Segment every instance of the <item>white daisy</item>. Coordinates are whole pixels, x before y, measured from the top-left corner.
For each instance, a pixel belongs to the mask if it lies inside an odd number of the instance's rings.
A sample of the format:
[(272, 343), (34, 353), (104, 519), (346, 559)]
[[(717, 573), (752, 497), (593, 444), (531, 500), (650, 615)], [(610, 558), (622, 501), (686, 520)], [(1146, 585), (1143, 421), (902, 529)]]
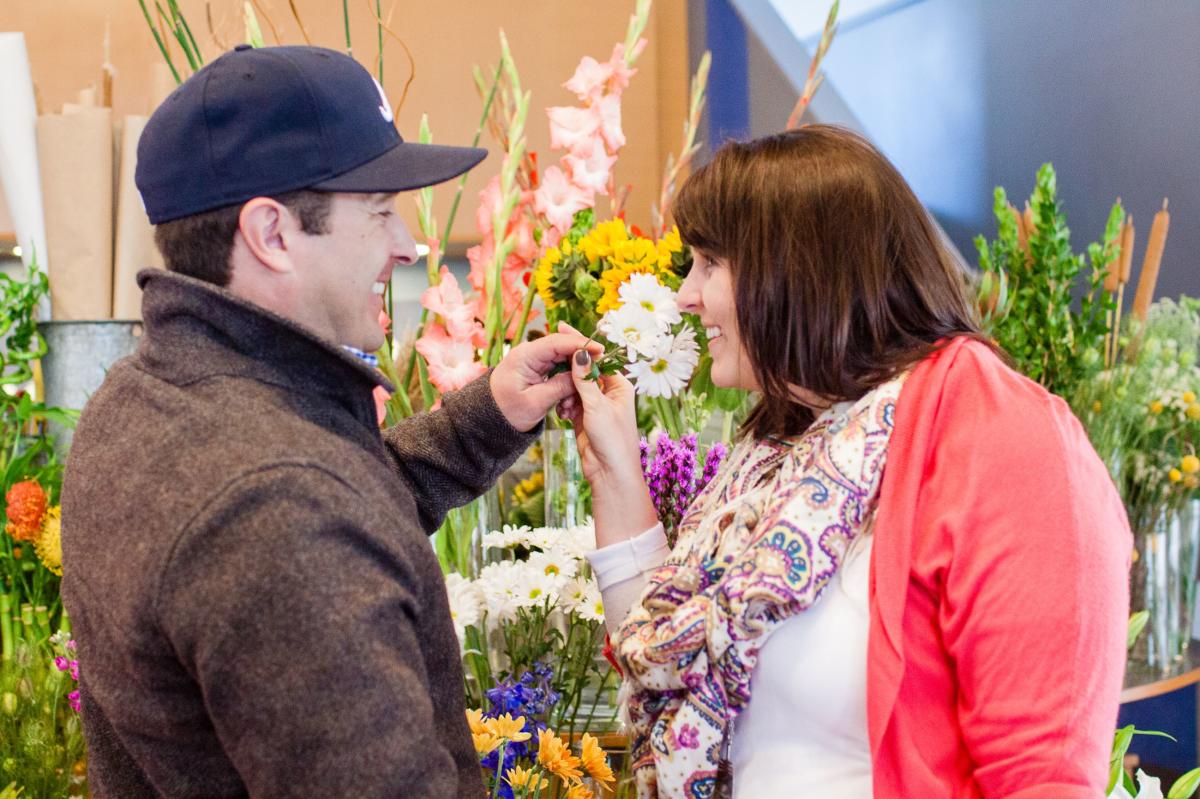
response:
[(541, 606), (548, 604), (552, 606), (557, 603), (562, 581), (556, 577), (548, 575), (525, 561), (522, 565), (517, 604), (518, 608), (527, 608)]
[(653, 316), (662, 332), (668, 332), (671, 326), (681, 321), (681, 316), (678, 307), (675, 292), (660, 283), (654, 276), (643, 273), (634, 273), (619, 287), (618, 292), (623, 307), (635, 306), (648, 312)]
[(664, 334), (654, 313), (636, 304), (627, 302), (618, 308), (605, 314), (599, 324), (600, 330), (613, 344), (626, 350), (629, 358), (648, 357), (655, 352), (664, 336)]
[(476, 582), (483, 600), (482, 604), (491, 621), (503, 621), (515, 619), (523, 589), (524, 578), (523, 574), (524, 564), (513, 561), (504, 561), (484, 566)]
[(560, 548), (556, 546), (541, 552), (532, 552), (527, 561), (531, 568), (542, 571), (546, 576), (554, 578), (560, 586), (574, 576), (578, 569), (578, 561)]
[(663, 341), (650, 359), (631, 362), (627, 368), (629, 377), (636, 382), (637, 393), (652, 397), (673, 397), (685, 387), (699, 359), (699, 350), (695, 340), (695, 334), (691, 326), (685, 325), (678, 334)]
[(465, 639), (465, 627), (478, 625), (481, 617), (481, 597), (478, 587), (471, 581), (465, 578), (460, 574), (451, 572), (445, 577), (451, 615), (461, 647)]

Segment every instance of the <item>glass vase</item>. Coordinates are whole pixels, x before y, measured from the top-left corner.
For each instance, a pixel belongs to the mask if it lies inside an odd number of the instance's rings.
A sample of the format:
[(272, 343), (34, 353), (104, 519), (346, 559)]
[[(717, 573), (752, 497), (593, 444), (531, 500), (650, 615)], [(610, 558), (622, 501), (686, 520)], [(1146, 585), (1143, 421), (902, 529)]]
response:
[(1194, 637), (1193, 628), (1196, 621), (1195, 613), (1197, 597), (1197, 573), (1200, 566), (1200, 500), (1189, 500), (1175, 516), (1176, 526), (1173, 538), (1175, 582), (1177, 600), (1176, 609), (1177, 619), (1174, 629), (1173, 653), (1176, 660), (1182, 661), (1186, 656), (1190, 640)]
[(1177, 581), (1177, 571), (1170, 563), (1178, 553), (1178, 522), (1176, 513), (1165, 510), (1154, 516), (1144, 529), (1134, 531), (1134, 550), (1130, 589), (1131, 612), (1147, 611), (1149, 615), (1146, 626), (1129, 653), (1129, 659), (1154, 671), (1166, 672), (1175, 661), (1174, 645), (1178, 636), (1174, 631), (1178, 622), (1177, 611), (1178, 599), (1174, 592)]
[(433, 544), (444, 573), (457, 572), (470, 579), (475, 579), (488, 560), (488, 553), (483, 546), (483, 537), (487, 532), (501, 528), (499, 487), (494, 485), (482, 494), (462, 507), (451, 509), (433, 537)]
[(547, 425), (542, 434), (544, 489), (544, 525), (548, 527), (570, 527), (581, 523), (587, 516), (587, 494), (577, 448), (574, 430)]

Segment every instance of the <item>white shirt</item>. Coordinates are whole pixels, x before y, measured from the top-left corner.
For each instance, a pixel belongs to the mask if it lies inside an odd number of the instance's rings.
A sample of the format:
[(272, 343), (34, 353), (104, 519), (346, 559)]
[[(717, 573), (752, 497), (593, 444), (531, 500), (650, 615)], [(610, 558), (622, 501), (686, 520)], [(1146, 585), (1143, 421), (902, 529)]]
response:
[[(812, 607), (791, 617), (777, 627), (761, 648), (751, 684), (751, 700), (734, 724), (731, 752), (735, 798), (782, 797), (833, 799), (872, 799), (871, 768), (866, 713), (866, 656), (869, 625), (868, 584), (872, 537), (866, 536), (852, 545), (846, 561)], [(640, 595), (650, 575), (670, 554), (661, 524), (638, 536), (597, 550), (588, 556), (602, 592), (608, 629), (614, 633)]]

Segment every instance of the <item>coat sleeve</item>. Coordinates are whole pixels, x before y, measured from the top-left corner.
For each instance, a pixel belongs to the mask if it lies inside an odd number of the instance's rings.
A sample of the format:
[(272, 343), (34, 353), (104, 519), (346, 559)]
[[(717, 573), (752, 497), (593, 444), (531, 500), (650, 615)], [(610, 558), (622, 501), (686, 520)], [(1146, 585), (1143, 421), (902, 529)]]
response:
[(949, 426), (935, 456), (934, 481), (928, 492), (934, 507), (924, 515), (941, 534), (933, 537), (944, 549), (938, 628), (957, 678), (957, 718), (983, 797), (1070, 799), (1102, 795), (1117, 714), (1125, 657), (1125, 633), (1128, 615), (1128, 565), (1132, 544), (1123, 508), (1108, 474), (1064, 402), (1023, 383), (1015, 394), (987, 388), (954, 401), (969, 404), (975, 424)]
[(526, 433), (515, 430), (499, 410), (489, 388), (488, 372), (459, 391), (445, 395), (441, 410), (413, 416), (384, 431), (383, 437), (398, 471), (411, 487), (420, 514), (422, 526), (428, 534), (437, 529), (448, 510), (465, 504), (485, 491), (528, 447), (540, 433), (541, 425)]
[[(423, 582), (431, 565), (414, 563), (412, 551), (396, 540), (396, 520), (385, 525), (381, 509), (371, 508), (353, 488), (317, 466), (275, 465), (241, 478), (208, 507), (176, 547), (159, 587), (157, 606), (160, 625), (203, 695), (206, 713), (226, 753), (253, 797), (457, 797), (461, 766), (446, 744), (456, 734), (470, 747), (465, 718), (439, 720), (435, 711), (423, 647), (431, 647), (429, 616), (442, 611)], [(427, 550), (423, 533), (413, 527), (406, 535)], [(457, 654), (451, 631), (449, 647)]]

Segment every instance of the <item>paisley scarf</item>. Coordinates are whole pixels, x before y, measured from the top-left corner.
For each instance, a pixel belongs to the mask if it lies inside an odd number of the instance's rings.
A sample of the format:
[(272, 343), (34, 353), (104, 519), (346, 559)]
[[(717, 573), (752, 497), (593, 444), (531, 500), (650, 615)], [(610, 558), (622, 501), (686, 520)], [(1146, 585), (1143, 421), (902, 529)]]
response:
[(837, 571), (851, 542), (865, 531), (874, 513), (896, 404), (906, 373), (880, 386), (853, 403), (842, 403), (823, 412), (809, 429), (796, 437), (741, 441), (717, 475), (692, 504), (681, 524), (679, 540), (671, 555), (655, 573), (619, 630), (616, 653), (626, 677), (627, 704), (639, 798), (702, 799), (712, 796), (729, 723), (749, 701), (751, 680), (760, 648), (775, 628), (789, 617), (812, 606)]

